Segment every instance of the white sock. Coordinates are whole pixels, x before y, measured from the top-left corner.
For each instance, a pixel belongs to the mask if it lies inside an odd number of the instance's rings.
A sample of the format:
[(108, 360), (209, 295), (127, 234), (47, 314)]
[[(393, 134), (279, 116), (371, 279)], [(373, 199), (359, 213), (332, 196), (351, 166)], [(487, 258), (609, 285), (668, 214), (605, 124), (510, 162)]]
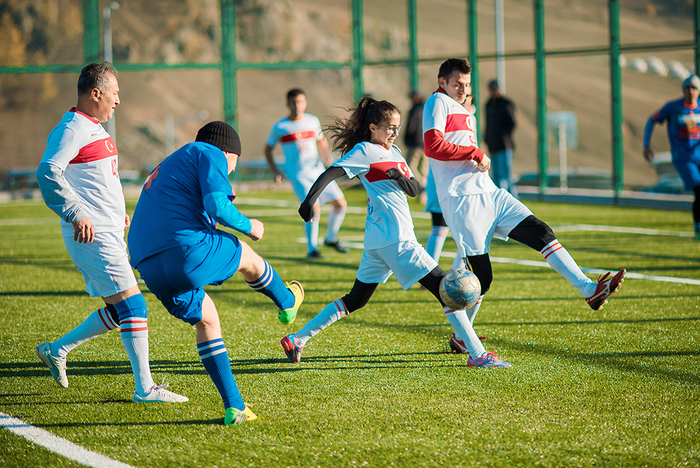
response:
[(339, 230), (344, 220), (347, 211), (346, 207), (338, 207), (340, 208), (335, 208), (329, 213), (328, 218), (327, 227), (327, 231), (325, 239), (328, 242), (334, 242), (338, 241), (338, 236)]
[(318, 237), (320, 220), (320, 216), (314, 216), (314, 218), (311, 222), (307, 222), (304, 224), (308, 250), (309, 253), (313, 251), (318, 250)]
[(476, 304), (470, 308), (466, 310), (466, 313), (468, 317), (471, 324), (473, 325), (474, 321), (475, 318), (481, 305), (484, 295), (481, 295), (478, 300)]
[(121, 321), (121, 339), (130, 361), (135, 380), (136, 391), (139, 396), (145, 396), (150, 392), (154, 384), (150, 371), (149, 358), (149, 349), (147, 319), (140, 317), (131, 317)]
[(305, 325), (300, 331), (296, 333), (296, 339), (295, 341), (298, 346), (304, 346), (308, 340), (335, 322), (349, 314), (342, 300), (338, 299), (328, 305)]
[(50, 345), (52, 355), (59, 358), (66, 358), (67, 354), (76, 347), (81, 344), (97, 337), (107, 332), (119, 327), (119, 326), (112, 318), (106, 306), (95, 311), (89, 316), (78, 326)]
[(594, 294), (597, 284), (585, 275), (565, 248), (555, 239), (542, 249), (541, 253), (550, 266), (567, 280), (586, 298)]
[(428, 239), (426, 246), (426, 251), (435, 261), (439, 261), (449, 230), (446, 226), (433, 226), (432, 229), (431, 234)]
[(459, 250), (458, 250), (453, 261), (451, 269), (455, 270), (458, 269), (465, 269), (466, 265), (463, 258), (459, 252)]
[(471, 357), (475, 359), (486, 353), (485, 349), (474, 330), (465, 310), (454, 310), (448, 307), (444, 307), (444, 311), (447, 318), (450, 323), (456, 331), (457, 338), (464, 342)]

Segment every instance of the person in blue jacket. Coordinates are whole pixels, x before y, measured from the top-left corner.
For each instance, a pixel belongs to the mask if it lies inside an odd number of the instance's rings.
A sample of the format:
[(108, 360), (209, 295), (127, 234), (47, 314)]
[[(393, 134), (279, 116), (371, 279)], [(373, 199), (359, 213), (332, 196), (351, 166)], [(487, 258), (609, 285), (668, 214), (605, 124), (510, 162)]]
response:
[(695, 198), (692, 209), (694, 224), (695, 239), (700, 241), (700, 107), (698, 103), (700, 80), (697, 75), (691, 75), (682, 82), (683, 98), (668, 102), (648, 119), (645, 129), (643, 155), (649, 162), (655, 154), (649, 145), (655, 124), (667, 123), (667, 133), (671, 149), (672, 161), (682, 180), (686, 189), (694, 192)]

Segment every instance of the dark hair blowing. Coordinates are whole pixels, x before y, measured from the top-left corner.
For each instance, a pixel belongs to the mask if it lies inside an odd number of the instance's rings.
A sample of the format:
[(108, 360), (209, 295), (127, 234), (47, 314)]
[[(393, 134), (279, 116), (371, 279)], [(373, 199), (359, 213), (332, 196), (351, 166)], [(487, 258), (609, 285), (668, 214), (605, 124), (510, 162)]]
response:
[(359, 103), (356, 108), (351, 110), (352, 114), (346, 119), (337, 118), (334, 124), (326, 128), (330, 131), (333, 142), (333, 149), (338, 151), (343, 155), (347, 153), (358, 143), (365, 141), (370, 141), (371, 137), (370, 124), (380, 125), (388, 120), (391, 114), (400, 112), (399, 108), (387, 101), (378, 101), (366, 95)]
[(289, 90), (287, 94), (287, 101), (288, 101), (300, 95), (306, 95), (304, 91), (302, 89), (298, 88), (294, 88), (294, 89)]
[(78, 96), (83, 96), (91, 93), (94, 88), (99, 89), (102, 93), (106, 92), (110, 74), (114, 76), (115, 79), (118, 78), (118, 73), (116, 69), (110, 62), (101, 61), (100, 62), (92, 63), (84, 67), (82, 70), (77, 84)]
[(450, 58), (441, 64), (438, 75), (438, 78), (448, 78), (453, 72), (457, 71), (461, 74), (467, 74), (471, 73), (471, 67), (467, 59)]

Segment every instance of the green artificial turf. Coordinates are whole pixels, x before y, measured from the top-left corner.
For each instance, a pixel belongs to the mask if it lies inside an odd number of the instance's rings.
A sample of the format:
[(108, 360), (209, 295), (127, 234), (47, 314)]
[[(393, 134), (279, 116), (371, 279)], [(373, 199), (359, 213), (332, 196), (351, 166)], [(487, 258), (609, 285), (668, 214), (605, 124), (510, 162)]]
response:
[[(274, 266), (284, 280), (299, 279), (306, 288), (306, 299), (294, 324), (280, 325), (272, 302), (249, 289), (239, 274), (221, 286), (207, 289), (217, 306), (230, 359), (241, 394), (260, 419), (234, 427), (224, 427), (222, 401), (197, 356), (193, 328), (169, 316), (157, 299), (142, 286), (149, 308), (150, 352), (153, 378), (170, 382), (171, 389), (190, 398), (188, 404), (130, 404), (133, 388), (131, 368), (116, 331), (80, 346), (68, 356), (69, 389), (58, 388), (33, 350), (36, 345), (67, 333), (102, 303), (84, 293), (84, 282), (65, 252), (57, 217), (40, 203), (19, 202), (0, 206), (0, 411), (102, 454), (137, 467), (357, 466), (496, 467), (529, 466), (698, 466), (700, 462), (700, 365), (700, 286), (629, 278), (602, 311), (592, 311), (574, 288), (551, 269), (494, 262), (494, 281), (474, 324), (486, 347), (514, 366), (509, 369), (467, 368), (467, 356), (449, 353), (448, 339), (452, 331), (434, 297), (415, 286), (404, 293), (393, 277), (379, 289), (366, 307), (347, 316), (309, 341), (299, 364), (288, 363), (278, 342), (285, 335), (296, 331), (327, 304), (347, 293), (352, 285), (362, 252), (359, 248), (346, 255), (322, 248), (326, 260), (307, 262), (302, 227), (291, 193), (239, 193), (238, 209), (265, 222), (265, 238), (250, 245)], [(684, 212), (577, 205), (528, 203), (533, 212), (552, 226), (559, 239), (582, 267), (615, 270), (625, 267), (632, 273), (700, 280), (700, 244), (690, 237), (567, 229), (573, 223), (689, 232), (691, 214)], [(4, 430), (0, 430), (0, 466), (79, 466)], [(350, 189), (345, 192), (353, 212), (347, 215), (340, 237), (359, 242), (364, 231), (364, 190)], [(519, 244), (494, 240), (491, 257), (543, 261), (541, 254)], [(419, 241), (424, 244), (431, 229), (428, 217), (418, 215), (414, 221)], [(452, 259), (443, 256), (441, 267), (449, 269)], [(454, 243), (448, 239), (444, 252), (454, 252)], [(411, 200), (413, 210), (422, 211), (421, 205)]]

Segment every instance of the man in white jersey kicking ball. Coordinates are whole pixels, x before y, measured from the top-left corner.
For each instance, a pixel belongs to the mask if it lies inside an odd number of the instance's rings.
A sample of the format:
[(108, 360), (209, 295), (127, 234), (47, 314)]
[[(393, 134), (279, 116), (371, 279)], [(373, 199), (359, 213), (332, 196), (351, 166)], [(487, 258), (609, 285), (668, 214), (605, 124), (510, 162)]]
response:
[(116, 328), (121, 328), (121, 339), (130, 361), (135, 379), (133, 402), (186, 402), (188, 398), (166, 390), (167, 384), (156, 386), (150, 373), (147, 316), (147, 305), (141, 293), (129, 262), (123, 233), (129, 222), (118, 172), (118, 154), (113, 140), (100, 123), (109, 120), (120, 103), (116, 69), (108, 62), (89, 64), (82, 70), (78, 82), (78, 104), (67, 113), (49, 135), (46, 149), (37, 171), (37, 180), (46, 205), (60, 216), (64, 241), (70, 257), (84, 278), (88, 295), (102, 297), (105, 306), (97, 309), (77, 327), (56, 341), (44, 343), (36, 347), (37, 354), (50, 370), (53, 377), (60, 386), (67, 388), (66, 355), (78, 345)]
[[(273, 125), (264, 150), (268, 164), (274, 175), (276, 184), (280, 184), (282, 176), (275, 163), (273, 154), (274, 146), (280, 141), (285, 158), (284, 171), (292, 184), (294, 192), (300, 202), (305, 199), (311, 186), (332, 162), (328, 150), (328, 143), (323, 135), (319, 119), (313, 115), (305, 113), (307, 102), (305, 92), (300, 89), (291, 89), (287, 94), (287, 104), (290, 114)], [(324, 245), (342, 253), (348, 253), (348, 249), (339, 242), (338, 233), (346, 214), (347, 204), (342, 192), (335, 181), (328, 185), (319, 198), (319, 203), (314, 204), (314, 215), (311, 221), (305, 223), (305, 232), (307, 240), (307, 258), (312, 259), (323, 258), (318, 248), (318, 239), (320, 220), (320, 204), (330, 203), (333, 208), (328, 217), (327, 230)]]
[[(471, 68), (467, 60), (452, 58), (442, 63), (438, 75), (439, 87), (425, 103), (423, 114), (424, 147), (435, 180), (438, 198), (446, 223), (465, 258), (465, 262), (481, 282), (481, 296), (477, 304), (467, 311), (472, 324), (492, 280), (492, 269), (488, 253), (493, 236), (506, 240), (510, 237), (540, 252), (551, 267), (571, 283), (582, 295), (592, 309), (599, 311), (624, 280), (626, 270), (622, 269), (615, 274), (607, 273), (594, 282), (585, 275), (568, 252), (557, 240), (550, 227), (533, 215), (526, 206), (503, 189), (498, 189), (489, 176), (490, 158), (478, 148), (475, 125), (470, 112), (463, 105), (471, 93)], [(467, 352), (460, 336), (453, 334), (449, 344), (456, 352)]]

